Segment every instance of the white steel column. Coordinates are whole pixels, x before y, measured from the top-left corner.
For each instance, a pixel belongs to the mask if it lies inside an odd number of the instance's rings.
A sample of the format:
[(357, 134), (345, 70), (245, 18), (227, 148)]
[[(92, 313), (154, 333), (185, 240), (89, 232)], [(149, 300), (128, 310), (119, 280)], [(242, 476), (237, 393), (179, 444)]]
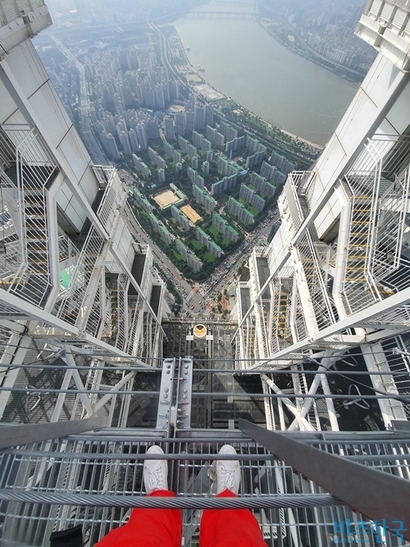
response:
[[(376, 343), (371, 345), (363, 343), (360, 347), (368, 369), (371, 372), (390, 372), (390, 368), (382, 347), (380, 343)], [(386, 428), (391, 427), (391, 420), (407, 420), (406, 414), (402, 403), (396, 399), (379, 399), (378, 401)], [(392, 377), (384, 375), (380, 376), (373, 374), (370, 377), (373, 387), (385, 393), (390, 393), (393, 395), (399, 395)]]

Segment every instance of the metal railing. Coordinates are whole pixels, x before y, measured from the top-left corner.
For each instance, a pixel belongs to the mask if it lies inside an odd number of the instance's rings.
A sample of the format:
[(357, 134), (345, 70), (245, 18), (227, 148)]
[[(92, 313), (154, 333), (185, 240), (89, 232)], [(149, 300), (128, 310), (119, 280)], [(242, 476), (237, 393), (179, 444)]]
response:
[(344, 286), (344, 293), (350, 312), (360, 311), (372, 303), (383, 299), (408, 286), (410, 278), (409, 261), (402, 256), (403, 234), (406, 226), (404, 220), (407, 209), (410, 179), (408, 166), (403, 170), (403, 162), (407, 162), (410, 151), (410, 139), (404, 139), (398, 143), (392, 138), (375, 138), (367, 143), (362, 153), (345, 177), (351, 193), (352, 209)]
[(79, 256), (70, 282), (76, 284), (76, 290), (69, 295), (67, 293), (62, 300), (57, 303), (55, 311), (56, 316), (68, 322), (69, 324), (74, 325), (79, 321), (84, 321), (83, 314), (83, 304), (92, 275), (96, 267), (97, 262), (101, 255), (104, 246), (106, 242), (94, 226), (91, 226)]
[[(21, 253), (19, 268), (15, 271), (10, 271), (11, 276), (7, 279), (8, 291), (37, 306), (43, 305), (51, 289), (50, 255), (47, 204), (47, 187), (51, 182), (57, 171), (57, 166), (48, 153), (40, 137), (35, 131), (23, 126), (3, 126), (0, 137), (1, 142), (8, 151), (8, 174), (7, 181), (4, 176), (1, 181), (6, 183), (6, 190), (12, 191), (10, 184), (15, 184), (18, 209), (19, 225), (15, 227), (15, 241), (9, 249), (11, 253), (15, 255)], [(14, 164), (10, 157), (13, 150), (15, 155)], [(6, 241), (6, 253), (9, 246)], [(15, 262), (16, 255), (11, 262)], [(3, 280), (3, 286), (7, 283)], [(14, 181), (9, 177), (14, 177)]]
[(1, 203), (1, 215), (0, 238), (1, 242), (0, 265), (0, 275), (3, 287), (9, 287), (13, 278), (20, 270), (25, 252), (24, 245), (24, 240), (21, 236), (23, 231), (22, 218), (11, 204), (17, 204), (17, 188), (13, 182), (0, 167)]
[(287, 181), (284, 186), (284, 192), (294, 228), (295, 233), (302, 224), (305, 217), (304, 213), (299, 200), (298, 191), (298, 186), (304, 184), (307, 176), (311, 173), (307, 172), (295, 172), (297, 171), (289, 173)]
[(81, 283), (81, 278), (79, 279), (73, 278), (73, 274), (80, 252), (78, 248), (67, 235), (60, 235), (58, 239), (59, 259), (61, 282), (58, 298), (61, 298), (65, 295), (66, 291), (76, 291), (77, 283)]
[(318, 239), (311, 236), (311, 229), (307, 229), (305, 234), (300, 240), (297, 246), (299, 257), (303, 267), (304, 274), (308, 287), (311, 301), (314, 309), (317, 326), (319, 330), (324, 328), (335, 322), (335, 318), (333, 312), (331, 300), (326, 287), (324, 276), (314, 243)]

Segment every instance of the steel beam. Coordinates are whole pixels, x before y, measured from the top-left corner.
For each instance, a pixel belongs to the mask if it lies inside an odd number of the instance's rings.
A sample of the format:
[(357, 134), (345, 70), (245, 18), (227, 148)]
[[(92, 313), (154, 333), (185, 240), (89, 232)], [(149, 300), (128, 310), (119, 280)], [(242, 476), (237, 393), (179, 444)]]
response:
[(77, 434), (96, 429), (99, 429), (106, 426), (106, 419), (99, 417), (86, 419), (61, 422), (53, 422), (36, 424), (9, 426), (4, 426), (0, 427), (0, 449), (23, 445), (55, 438), (59, 438)]
[(192, 390), (193, 376), (193, 362), (191, 358), (187, 357), (188, 358), (180, 358), (179, 363), (178, 388), (177, 394), (176, 427), (178, 429), (186, 429), (191, 427)]
[(169, 436), (172, 419), (172, 410), (174, 386), (174, 382), (176, 362), (174, 357), (163, 360), (159, 397), (159, 401), (157, 413), (156, 429), (166, 431)]
[(408, 505), (410, 498), (410, 482), (392, 475), (354, 462), (343, 457), (327, 453), (297, 440), (292, 435), (269, 431), (244, 420), (240, 419), (238, 424), (241, 431), (263, 446), (278, 458), (288, 464), (347, 505), (354, 511), (362, 514), (370, 519), (379, 521), (386, 520), (387, 526), (396, 529), (398, 520), (403, 524), (403, 536), (410, 541), (410, 514)]

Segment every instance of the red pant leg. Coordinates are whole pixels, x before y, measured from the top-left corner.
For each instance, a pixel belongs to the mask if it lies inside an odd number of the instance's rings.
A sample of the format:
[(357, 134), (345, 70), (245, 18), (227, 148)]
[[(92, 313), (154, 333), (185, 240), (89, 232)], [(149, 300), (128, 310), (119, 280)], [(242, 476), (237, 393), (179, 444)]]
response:
[[(98, 543), (95, 547), (180, 547), (181, 543), (182, 529), (182, 514), (181, 510), (175, 509), (155, 509), (137, 508), (132, 511), (129, 522), (120, 527), (113, 530)], [(168, 497), (175, 497), (175, 493), (168, 491), (156, 490), (149, 494), (149, 496)]]
[[(268, 547), (264, 541), (257, 521), (251, 512), (246, 509), (224, 509), (214, 510), (204, 510), (200, 525), (200, 547)], [(219, 497), (237, 497), (234, 493), (228, 490), (225, 490), (216, 496)]]

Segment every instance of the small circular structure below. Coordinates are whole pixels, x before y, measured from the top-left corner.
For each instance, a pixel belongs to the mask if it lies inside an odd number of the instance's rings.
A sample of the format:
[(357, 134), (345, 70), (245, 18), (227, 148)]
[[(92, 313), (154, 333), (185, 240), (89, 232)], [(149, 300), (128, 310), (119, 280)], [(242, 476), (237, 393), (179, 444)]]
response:
[(197, 338), (201, 338), (205, 337), (207, 333), (207, 328), (204, 326), (206, 325), (198, 324), (196, 325), (195, 325), (193, 329), (193, 333)]

